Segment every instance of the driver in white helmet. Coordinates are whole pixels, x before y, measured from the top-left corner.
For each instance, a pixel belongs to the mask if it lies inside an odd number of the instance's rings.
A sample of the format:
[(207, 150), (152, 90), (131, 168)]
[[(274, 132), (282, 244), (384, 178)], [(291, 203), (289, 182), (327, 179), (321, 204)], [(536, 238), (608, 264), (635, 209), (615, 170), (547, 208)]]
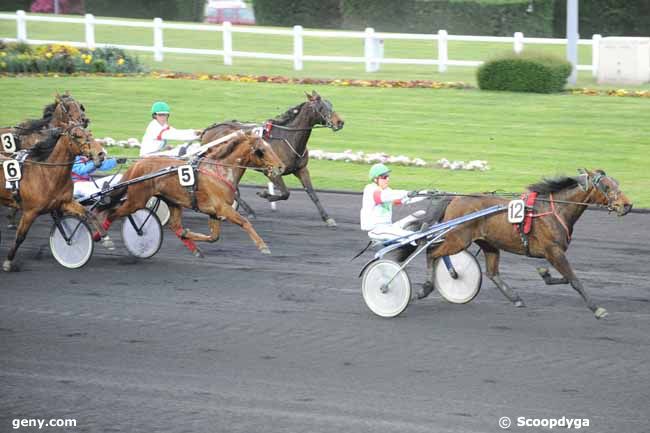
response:
[(188, 150), (187, 146), (183, 146), (178, 149), (174, 149), (167, 145), (167, 140), (191, 141), (196, 140), (200, 137), (202, 130), (187, 129), (185, 130), (176, 129), (169, 125), (170, 107), (166, 102), (158, 101), (152, 105), (151, 110), (152, 121), (148, 125), (141, 142), (140, 156), (162, 155), (181, 156)]
[(418, 191), (394, 190), (388, 186), (390, 178), (390, 169), (385, 165), (380, 163), (372, 166), (369, 172), (369, 179), (371, 183), (364, 188), (360, 218), (361, 229), (368, 232), (370, 238), (376, 240), (385, 240), (407, 235), (414, 232), (405, 229), (406, 226), (416, 221), (426, 213), (421, 210), (393, 223), (392, 218), (393, 205), (413, 203), (424, 199), (426, 197), (416, 197)]

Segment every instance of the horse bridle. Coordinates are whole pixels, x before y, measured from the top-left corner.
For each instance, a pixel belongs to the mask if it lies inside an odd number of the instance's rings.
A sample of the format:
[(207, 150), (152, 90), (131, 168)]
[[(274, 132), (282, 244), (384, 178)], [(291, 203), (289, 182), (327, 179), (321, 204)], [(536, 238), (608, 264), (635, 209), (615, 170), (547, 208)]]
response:
[[(333, 107), (331, 103), (327, 100), (319, 99), (321, 100), (314, 101), (310, 103), (310, 106), (314, 112), (318, 114), (325, 123), (325, 126), (334, 130), (334, 126), (331, 119), (333, 114)], [(313, 103), (318, 101), (318, 104)]]
[(612, 203), (618, 199), (621, 192), (619, 189), (615, 190), (602, 182), (605, 179), (609, 179), (614, 185), (618, 186), (618, 183), (612, 178), (601, 172), (597, 172), (592, 175), (588, 173), (584, 173), (580, 176), (586, 176), (586, 183), (584, 187), (580, 185), (586, 192), (592, 186), (602, 193), (606, 197), (608, 202), (606, 206), (608, 210), (613, 211), (614, 209)]

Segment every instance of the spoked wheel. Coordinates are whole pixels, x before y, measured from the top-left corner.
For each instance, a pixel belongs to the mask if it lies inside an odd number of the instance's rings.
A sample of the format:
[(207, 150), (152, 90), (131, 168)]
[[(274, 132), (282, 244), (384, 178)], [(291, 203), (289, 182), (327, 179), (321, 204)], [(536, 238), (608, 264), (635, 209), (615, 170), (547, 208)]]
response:
[(168, 223), (170, 217), (170, 213), (169, 209), (167, 205), (164, 201), (159, 198), (154, 196), (149, 199), (146, 205), (146, 208), (153, 210), (156, 214), (162, 227)]
[(74, 269), (82, 267), (88, 262), (92, 255), (94, 247), (91, 231), (86, 222), (76, 216), (68, 215), (60, 218), (56, 218), (50, 233), (49, 241), (51, 252), (58, 263), (67, 268)]
[(464, 304), (469, 302), (475, 298), (479, 292), (482, 281), (481, 269), (475, 256), (466, 251), (462, 251), (449, 257), (458, 277), (454, 279), (447, 268), (442, 258), (438, 258), (434, 264), (434, 286), (444, 299), (451, 303), (460, 304)]
[(384, 259), (375, 261), (366, 268), (362, 277), (362, 292), (364, 300), (369, 309), (374, 313), (382, 317), (394, 317), (402, 313), (408, 306), (411, 296), (411, 284), (408, 275), (405, 271), (400, 269), (400, 265), (396, 262)]
[(126, 248), (130, 254), (136, 257), (145, 259), (153, 256), (158, 252), (162, 244), (163, 238), (162, 227), (157, 215), (151, 209), (145, 208), (136, 211), (123, 219), (122, 228), (122, 238)]

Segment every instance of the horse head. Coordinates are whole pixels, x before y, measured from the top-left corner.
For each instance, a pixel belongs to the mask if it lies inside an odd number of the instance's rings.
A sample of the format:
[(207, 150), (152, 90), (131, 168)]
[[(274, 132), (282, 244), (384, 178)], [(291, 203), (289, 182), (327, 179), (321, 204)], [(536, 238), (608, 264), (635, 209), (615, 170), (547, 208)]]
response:
[(333, 106), (331, 102), (322, 98), (316, 91), (312, 91), (311, 95), (305, 92), (308, 99), (307, 106), (311, 108), (315, 116), (315, 120), (317, 124), (320, 124), (332, 129), (333, 131), (337, 131), (343, 128), (344, 124), (344, 120), (333, 110)]
[(594, 199), (595, 203), (605, 205), (609, 211), (616, 211), (618, 216), (623, 216), (631, 211), (633, 204), (624, 193), (620, 190), (618, 181), (607, 175), (604, 171), (599, 169), (592, 171), (583, 169), (578, 171), (586, 178), (586, 189), (593, 188), (595, 194)]
[(83, 128), (82, 126), (73, 124), (62, 133), (62, 137), (66, 137), (70, 152), (74, 155), (82, 155), (91, 158), (91, 160), (97, 164), (101, 164), (104, 160), (105, 156), (105, 152), (101, 144), (94, 139), (90, 131)]
[(85, 116), (85, 107), (67, 93), (61, 95), (57, 94), (55, 97), (55, 107), (52, 115), (51, 126), (63, 126), (71, 124), (80, 125), (86, 128), (91, 121)]
[(250, 152), (247, 159), (246, 165), (251, 165), (256, 167), (265, 168), (269, 175), (275, 176), (279, 176), (285, 171), (286, 167), (280, 158), (275, 152), (267, 141), (253, 133), (246, 133), (244, 138), (250, 147)]

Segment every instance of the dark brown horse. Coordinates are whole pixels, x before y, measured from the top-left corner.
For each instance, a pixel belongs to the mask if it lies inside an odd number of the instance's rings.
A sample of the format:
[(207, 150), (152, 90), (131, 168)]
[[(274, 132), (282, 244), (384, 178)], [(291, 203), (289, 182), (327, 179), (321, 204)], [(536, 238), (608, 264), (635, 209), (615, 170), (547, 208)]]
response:
[[(465, 249), (474, 241), (485, 254), (486, 274), (506, 297), (517, 306), (524, 306), (523, 301), (502, 279), (499, 273), (500, 250), (537, 258), (545, 258), (563, 277), (553, 279), (546, 268), (537, 268), (546, 284), (570, 284), (581, 296), (597, 318), (606, 317), (607, 311), (592, 300), (570, 266), (565, 253), (569, 245), (574, 225), (589, 204), (602, 205), (622, 216), (631, 210), (632, 204), (619, 187), (619, 183), (601, 170), (589, 171), (584, 170), (580, 176), (549, 179), (529, 186), (528, 190), (540, 194), (532, 212), (538, 216), (533, 218), (532, 228), (526, 239), (508, 220), (504, 212), (465, 223), (447, 234), (444, 243), (427, 250), (427, 265), (430, 270), (434, 260), (442, 256), (455, 254)], [(443, 221), (447, 221), (496, 204), (507, 204), (507, 199), (477, 195), (477, 197), (455, 197), (445, 211)], [(427, 282), (424, 295), (431, 291), (431, 286)]]
[[(312, 131), (317, 124), (330, 128), (335, 132), (344, 127), (344, 120), (334, 111), (331, 103), (327, 100), (323, 99), (314, 91), (311, 95), (307, 94), (308, 101), (290, 109), (280, 116), (267, 122), (264, 126), (265, 138), (271, 145), (276, 153), (284, 163), (285, 169), (280, 175), (266, 175), (280, 189), (280, 195), (270, 195), (266, 190), (257, 194), (271, 202), (289, 199), (290, 193), (281, 176), (292, 174), (299, 179), (307, 193), (318, 209), (322, 219), (330, 226), (336, 226), (335, 220), (329, 216), (321, 204), (314, 190), (307, 166), (309, 159), (307, 144)], [(261, 125), (234, 121), (212, 125), (205, 129), (201, 137), (202, 143), (207, 143), (239, 129), (250, 130)], [(254, 217), (254, 213), (250, 206), (239, 198), (239, 203), (250, 217)]]
[[(53, 135), (61, 133), (60, 131), (71, 125), (81, 125), (86, 128), (90, 121), (85, 114), (85, 107), (67, 93), (62, 95), (57, 94), (53, 103), (46, 106), (43, 111), (42, 119), (27, 120), (13, 127), (0, 128), (0, 136), (8, 133), (12, 135), (16, 150), (27, 149), (31, 148), (34, 144), (47, 140)], [(7, 216), (8, 220), (8, 228), (16, 228), (16, 210), (12, 210)], [(4, 147), (0, 146), (0, 154), (8, 155), (8, 153), (3, 153)]]
[[(239, 132), (235, 137), (210, 150), (198, 163), (195, 170), (195, 186), (191, 189), (181, 186), (175, 171), (171, 174), (132, 184), (118, 191), (119, 194), (127, 193), (127, 199), (116, 209), (109, 211), (107, 220), (109, 224), (116, 219), (130, 214), (144, 207), (151, 196), (158, 196), (166, 202), (170, 210), (170, 228), (197, 257), (202, 255), (194, 241), (216, 242), (219, 238), (221, 219), (225, 219), (241, 227), (247, 232), (262, 253), (270, 254), (270, 250), (251, 225), (249, 221), (232, 208), (236, 193), (237, 183), (246, 168), (260, 168), (272, 173), (280, 173), (284, 168), (283, 163), (266, 141), (250, 133)], [(188, 161), (176, 158), (152, 156), (142, 159), (127, 170), (121, 180), (123, 182), (146, 175), (167, 167), (173, 167), (188, 164)], [(209, 216), (210, 235), (195, 233), (182, 227), (182, 208), (192, 208)]]
[[(17, 250), (25, 238), (28, 231), (36, 217), (42, 214), (57, 211), (76, 215), (83, 217), (86, 213), (84, 208), (73, 199), (73, 185), (71, 177), (71, 171), (75, 156), (81, 154), (89, 157), (94, 161), (101, 162), (104, 156), (102, 147), (97, 145), (91, 134), (81, 126), (72, 126), (67, 128), (59, 135), (34, 145), (30, 150), (30, 154), (22, 166), (22, 178), (19, 183), (19, 190), (17, 194), (10, 190), (5, 188), (5, 181), (4, 172), (0, 172), (0, 204), (14, 208), (21, 208), (22, 214), (17, 229), (15, 241), (3, 265), (4, 271), (10, 271)], [(4, 161), (9, 158), (0, 155), (0, 161)]]

